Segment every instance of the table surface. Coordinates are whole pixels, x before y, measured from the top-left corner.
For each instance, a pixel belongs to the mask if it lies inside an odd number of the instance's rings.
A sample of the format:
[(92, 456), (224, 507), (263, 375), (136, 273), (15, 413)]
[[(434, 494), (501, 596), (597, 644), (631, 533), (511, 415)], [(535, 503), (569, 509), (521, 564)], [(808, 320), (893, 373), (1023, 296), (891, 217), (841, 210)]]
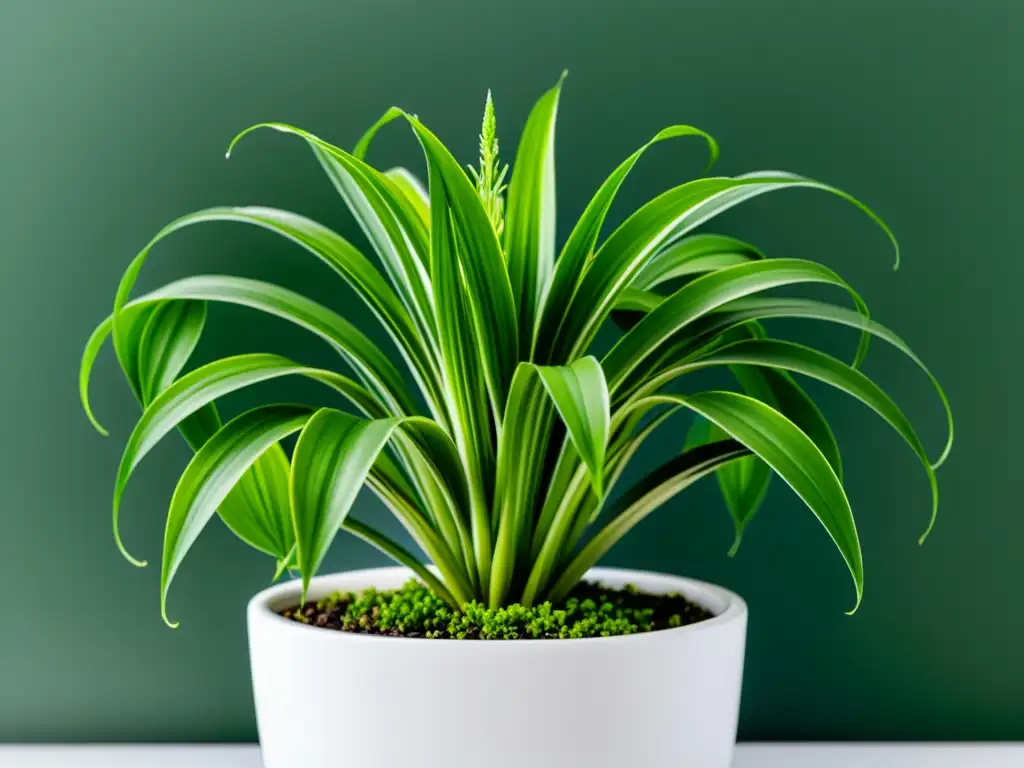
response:
[[(743, 744), (738, 747), (734, 768), (1020, 768), (1024, 765), (1024, 745), (994, 744), (949, 745), (935, 744), (924, 745), (764, 744)], [(0, 765), (4, 768), (187, 768), (261, 768), (257, 746), (226, 746), (0, 746)]]

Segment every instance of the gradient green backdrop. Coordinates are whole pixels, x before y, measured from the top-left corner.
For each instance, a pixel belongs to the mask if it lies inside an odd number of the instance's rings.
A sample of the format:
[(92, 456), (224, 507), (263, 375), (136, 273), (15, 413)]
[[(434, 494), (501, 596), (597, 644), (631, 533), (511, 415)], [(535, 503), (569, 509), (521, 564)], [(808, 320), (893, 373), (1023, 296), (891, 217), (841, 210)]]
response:
[[(0, 327), (3, 440), (0, 467), (0, 740), (249, 740), (255, 737), (243, 620), (245, 600), (268, 581), (273, 565), (214, 524), (189, 556), (170, 598), (181, 629), (167, 630), (158, 616), (158, 569), (135, 570), (117, 555), (109, 531), (109, 498), (120, 447), (138, 413), (108, 349), (95, 372), (95, 406), (115, 437), (94, 434), (78, 407), (75, 380), (80, 346), (109, 309), (117, 279), (132, 256), (162, 224), (182, 212), (217, 203), (258, 203), (296, 209), (356, 237), (353, 224), (303, 145), (273, 133), (256, 135), (225, 163), (224, 147), (235, 131), (263, 119), (291, 121), (346, 146), (392, 102), (418, 113), (463, 159), (472, 160), (485, 88), (494, 88), (502, 143), (509, 157), (530, 103), (568, 67), (557, 146), (562, 237), (606, 172), (656, 130), (671, 122), (689, 122), (711, 131), (723, 145), (721, 173), (778, 167), (831, 181), (870, 202), (898, 232), (905, 266), (894, 275), (884, 237), (853, 209), (829, 197), (801, 191), (759, 200), (718, 223), (775, 254), (821, 259), (861, 289), (877, 317), (903, 335), (944, 381), (958, 417), (958, 444), (941, 477), (940, 523), (924, 549), (914, 543), (928, 516), (927, 485), (915, 458), (886, 426), (857, 404), (815, 387), (844, 447), (850, 496), (859, 520), (867, 571), (865, 603), (856, 617), (845, 617), (853, 597), (845, 568), (821, 527), (779, 482), (736, 559), (727, 559), (731, 527), (712, 482), (669, 504), (606, 558), (608, 563), (688, 574), (728, 585), (748, 598), (751, 616), (741, 739), (1024, 739), (1023, 517), (1020, 509), (1021, 257), (1019, 247), (1024, 5), (1013, 2), (667, 2), (386, 0), (320, 2), (6, 0), (0, 3)], [(366, 314), (319, 263), (267, 233), (229, 224), (185, 232), (161, 246), (143, 276), (143, 288), (194, 271), (242, 273), (296, 287), (368, 324)], [(132, 551), (157, 558), (168, 496), (188, 454), (180, 440), (170, 439), (144, 463), (126, 498), (124, 534)], [(272, 350), (315, 363), (331, 360), (322, 347), (292, 329), (239, 310), (215, 307), (198, 357)], [(933, 452), (943, 439), (940, 410), (924, 378), (879, 343), (866, 365), (919, 423)], [(697, 146), (661, 147), (634, 172), (615, 215), (700, 168)], [(396, 127), (373, 150), (380, 163), (417, 163), (414, 142)], [(345, 537), (333, 549), (330, 568), (364, 567), (382, 562), (368, 547)], [(799, 336), (850, 353), (851, 335), (813, 327)], [(661, 437), (662, 452), (679, 447), (682, 427)], [(356, 511), (383, 520), (375, 501), (366, 495)]]

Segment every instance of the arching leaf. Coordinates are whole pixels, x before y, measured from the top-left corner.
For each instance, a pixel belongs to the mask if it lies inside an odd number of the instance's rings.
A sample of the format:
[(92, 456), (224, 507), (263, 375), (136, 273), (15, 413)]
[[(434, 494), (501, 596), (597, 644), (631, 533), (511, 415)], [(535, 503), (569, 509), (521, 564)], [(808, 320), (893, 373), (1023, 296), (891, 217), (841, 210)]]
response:
[(302, 428), (313, 410), (305, 406), (275, 405), (261, 407), (243, 414), (225, 425), (194, 456), (179, 481), (172, 499), (166, 525), (161, 576), (161, 611), (165, 621), (172, 626), (178, 626), (167, 619), (166, 598), (171, 582), (184, 556), (218, 508), (257, 459), (280, 440)]

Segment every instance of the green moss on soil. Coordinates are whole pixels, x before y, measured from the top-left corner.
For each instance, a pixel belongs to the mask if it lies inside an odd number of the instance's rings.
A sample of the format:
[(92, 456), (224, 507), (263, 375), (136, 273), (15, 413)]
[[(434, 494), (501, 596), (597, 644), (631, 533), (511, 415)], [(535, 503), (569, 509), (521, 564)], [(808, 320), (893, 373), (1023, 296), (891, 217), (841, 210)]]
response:
[(411, 579), (401, 589), (388, 591), (366, 590), (359, 594), (338, 592), (327, 597), (283, 612), (286, 618), (323, 628), (365, 634), (443, 639), (558, 639), (604, 637), (641, 633), (687, 625), (711, 617), (709, 612), (680, 595), (649, 595), (629, 585), (624, 589), (610, 589), (588, 582), (581, 583), (568, 598), (556, 605), (548, 602), (529, 608), (516, 604), (493, 610), (476, 601), (459, 611), (455, 611), (420, 582)]

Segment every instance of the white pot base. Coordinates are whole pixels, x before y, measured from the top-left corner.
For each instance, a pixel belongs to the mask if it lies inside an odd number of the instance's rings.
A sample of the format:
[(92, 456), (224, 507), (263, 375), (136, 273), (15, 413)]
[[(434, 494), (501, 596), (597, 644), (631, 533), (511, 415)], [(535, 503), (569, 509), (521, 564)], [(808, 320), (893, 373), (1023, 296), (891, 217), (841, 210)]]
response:
[[(468, 641), (397, 638), (346, 633), (305, 626), (276, 613), (299, 602), (300, 585), (292, 582), (272, 587), (254, 597), (247, 612), (256, 713), (265, 768), (547, 768), (679, 768), (728, 768), (731, 762), (740, 698), (747, 611), (741, 597), (705, 582), (644, 572), (597, 568), (586, 577), (615, 588), (630, 583), (651, 594), (679, 592), (710, 610), (716, 617), (689, 626), (630, 636), (573, 640)], [(395, 589), (413, 575), (405, 568), (381, 568), (317, 577), (309, 587), (312, 600), (337, 590), (357, 592), (368, 587)]]

